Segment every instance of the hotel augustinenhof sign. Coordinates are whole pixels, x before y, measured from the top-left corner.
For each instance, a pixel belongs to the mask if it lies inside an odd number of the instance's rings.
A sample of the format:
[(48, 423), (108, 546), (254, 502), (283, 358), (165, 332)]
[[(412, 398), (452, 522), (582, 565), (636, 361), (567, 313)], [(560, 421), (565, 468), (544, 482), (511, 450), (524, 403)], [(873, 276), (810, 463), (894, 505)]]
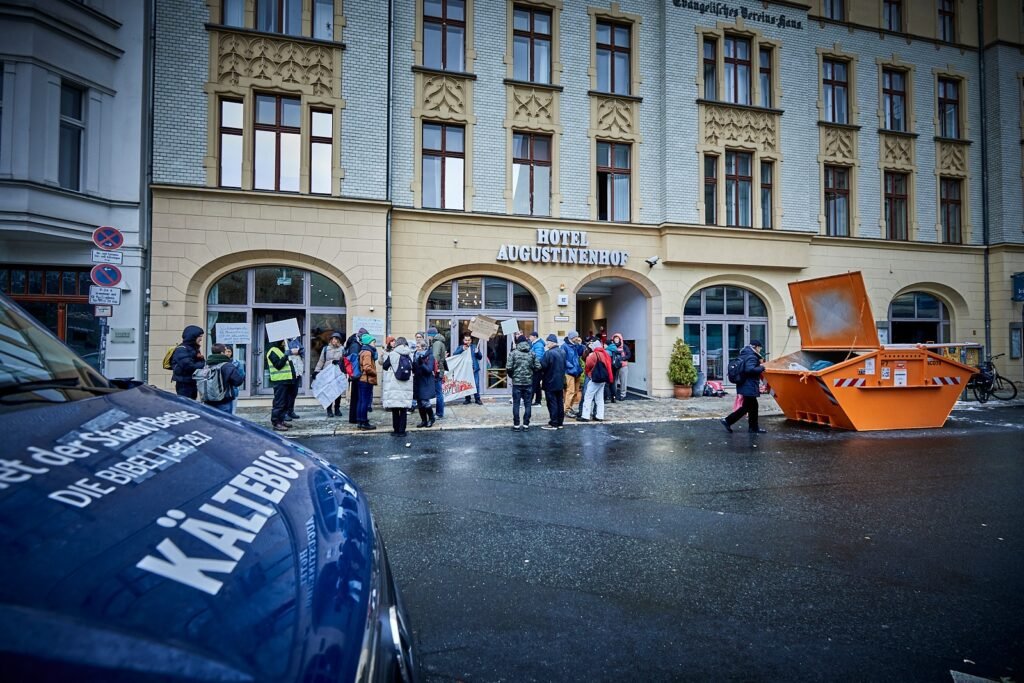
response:
[(550, 229), (536, 229), (536, 245), (502, 244), (495, 259), (500, 262), (552, 263), (560, 264), (613, 266), (620, 267), (625, 266), (629, 258), (629, 252), (620, 250), (590, 249), (588, 232)]

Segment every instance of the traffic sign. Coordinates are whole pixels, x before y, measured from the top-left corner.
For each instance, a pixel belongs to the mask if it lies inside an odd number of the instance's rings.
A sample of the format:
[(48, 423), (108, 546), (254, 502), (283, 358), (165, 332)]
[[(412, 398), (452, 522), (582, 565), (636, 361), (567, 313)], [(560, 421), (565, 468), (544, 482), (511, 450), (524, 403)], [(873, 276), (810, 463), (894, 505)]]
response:
[(106, 251), (99, 249), (92, 249), (92, 263), (110, 263), (119, 265), (123, 263), (123, 253), (119, 251)]
[(94, 316), (98, 318), (102, 318), (111, 317), (113, 312), (113, 305), (95, 305), (94, 308)]
[(105, 304), (110, 305), (120, 305), (121, 289), (114, 287), (104, 287), (92, 285), (89, 289), (89, 298), (88, 303), (92, 305), (101, 305)]
[(116, 228), (108, 226), (102, 226), (94, 230), (92, 237), (94, 244), (102, 250), (111, 251), (119, 249), (124, 243), (124, 235)]
[(119, 283), (122, 278), (122, 274), (120, 270), (116, 265), (108, 264), (100, 264), (93, 267), (90, 273), (91, 281), (95, 284), (102, 287), (113, 287)]

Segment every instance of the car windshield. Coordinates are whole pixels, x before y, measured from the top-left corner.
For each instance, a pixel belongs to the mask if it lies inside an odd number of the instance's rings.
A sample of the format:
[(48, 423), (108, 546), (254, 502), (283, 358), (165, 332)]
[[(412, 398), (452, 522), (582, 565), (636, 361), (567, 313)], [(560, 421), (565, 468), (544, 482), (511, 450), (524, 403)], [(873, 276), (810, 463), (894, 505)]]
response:
[(8, 300), (0, 296), (0, 413), (29, 403), (74, 401), (116, 390), (112, 385), (58, 340)]

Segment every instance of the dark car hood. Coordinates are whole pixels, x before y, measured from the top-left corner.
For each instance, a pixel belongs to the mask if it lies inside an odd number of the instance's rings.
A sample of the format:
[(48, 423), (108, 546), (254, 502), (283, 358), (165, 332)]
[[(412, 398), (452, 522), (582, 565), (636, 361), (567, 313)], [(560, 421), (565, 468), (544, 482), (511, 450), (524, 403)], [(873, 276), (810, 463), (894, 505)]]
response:
[(375, 553), (374, 529), (364, 498), (348, 477), (307, 450), (234, 417), (146, 386), (91, 399), (21, 411), (0, 418), (4, 441), (0, 470), (0, 624), (0, 665), (7, 675), (24, 668), (40, 681), (66, 677), (81, 680), (294, 680), (326, 674), (341, 681), (354, 678), (366, 619)]

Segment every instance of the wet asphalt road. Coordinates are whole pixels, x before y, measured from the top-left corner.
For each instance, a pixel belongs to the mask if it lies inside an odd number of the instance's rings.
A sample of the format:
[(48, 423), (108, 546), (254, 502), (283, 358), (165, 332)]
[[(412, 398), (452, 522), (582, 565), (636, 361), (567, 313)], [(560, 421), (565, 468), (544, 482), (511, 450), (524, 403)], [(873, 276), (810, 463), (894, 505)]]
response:
[(351, 474), (369, 497), (416, 631), (422, 669), (427, 681), (792, 680), (950, 681), (950, 670), (991, 678), (1024, 679), (1024, 407), (956, 412), (942, 430), (894, 433), (831, 432), (767, 418), (768, 435), (727, 434), (712, 420), (649, 425), (571, 426), (559, 432), (486, 430), (410, 433), (410, 437), (319, 437), (302, 440)]

